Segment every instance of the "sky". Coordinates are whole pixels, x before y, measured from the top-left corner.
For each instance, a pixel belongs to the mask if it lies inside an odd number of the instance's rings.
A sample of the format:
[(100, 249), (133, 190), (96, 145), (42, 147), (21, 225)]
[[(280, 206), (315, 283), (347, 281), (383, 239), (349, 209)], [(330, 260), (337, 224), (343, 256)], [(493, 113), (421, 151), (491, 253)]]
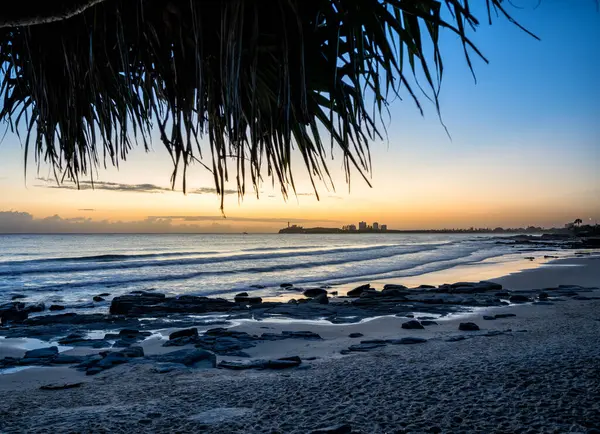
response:
[(441, 113), (449, 135), (440, 122), (433, 105), (424, 102), (425, 113), (422, 117), (408, 95), (391, 103), (387, 139), (371, 144), (372, 170), (369, 187), (355, 172), (348, 188), (338, 154), (329, 163), (335, 187), (317, 183), (321, 200), (316, 199), (298, 153), (294, 155), (297, 194), (284, 200), (277, 185), (266, 182), (259, 188), (259, 198), (250, 193), (240, 200), (233, 182), (226, 191), (224, 215), (220, 210), (220, 199), (214, 192), (211, 174), (197, 164), (188, 172), (188, 193), (184, 196), (178, 183), (175, 192), (170, 189), (171, 162), (159, 140), (154, 140), (152, 153), (137, 149), (117, 168), (99, 169), (94, 189), (85, 181), (77, 191), (72, 184), (57, 185), (46, 166), (37, 167), (31, 158), (24, 175), (24, 152), (17, 136), (9, 132), (0, 144), (0, 232), (275, 232), (289, 222), (307, 227), (322, 226), (338, 227), (361, 220), (384, 223), (394, 229), (543, 226), (556, 227), (580, 217), (585, 222), (600, 222), (600, 14), (594, 0), (542, 0), (537, 8), (538, 0), (512, 0), (516, 7), (506, 6), (522, 24), (542, 39), (537, 41), (500, 18), (488, 27), (485, 14), (480, 13), (483, 22), (472, 38), (491, 63), (475, 61), (476, 84), (465, 62), (460, 43), (450, 34), (441, 35), (445, 66), (441, 95)]

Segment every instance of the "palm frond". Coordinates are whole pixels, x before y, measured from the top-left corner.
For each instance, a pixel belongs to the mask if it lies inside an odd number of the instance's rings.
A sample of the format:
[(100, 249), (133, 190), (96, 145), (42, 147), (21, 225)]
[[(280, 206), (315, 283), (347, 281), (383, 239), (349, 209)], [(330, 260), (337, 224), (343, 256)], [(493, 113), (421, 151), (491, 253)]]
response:
[[(36, 25), (3, 25), (0, 29), (1, 117), (15, 133), (25, 132), (25, 150), (53, 167), (59, 179), (90, 175), (98, 165), (119, 164), (137, 144), (149, 149), (150, 133), (155, 127), (174, 164), (172, 185), (181, 173), (185, 190), (187, 167), (197, 161), (210, 169), (219, 195), (235, 171), (238, 193), (244, 195), (249, 181), (257, 192), (263, 170), (280, 185), (284, 197), (294, 186), (291, 162), (297, 148), (317, 192), (317, 180), (330, 181), (327, 160), (331, 152), (326, 149), (320, 130), (329, 135), (332, 149), (341, 150), (347, 181), (355, 168), (367, 181), (371, 165), (369, 144), (383, 136), (381, 117), (387, 110), (389, 100), (405, 89), (421, 111), (421, 94), (411, 87), (415, 77), (424, 77), (429, 97), (439, 110), (438, 97), (444, 67), (438, 38), (443, 30), (459, 37), (470, 69), (472, 55), (485, 59), (468, 37), (480, 22), (471, 11), (469, 0), (105, 0), (81, 0), (87, 6), (65, 20), (42, 19)], [(513, 21), (500, 0), (487, 0), (487, 12), (496, 12)]]

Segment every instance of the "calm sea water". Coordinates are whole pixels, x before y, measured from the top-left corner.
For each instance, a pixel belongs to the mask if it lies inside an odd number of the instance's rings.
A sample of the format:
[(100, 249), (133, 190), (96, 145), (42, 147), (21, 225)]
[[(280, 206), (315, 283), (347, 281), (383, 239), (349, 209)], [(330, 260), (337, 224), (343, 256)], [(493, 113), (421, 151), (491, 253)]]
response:
[(265, 289), (252, 291), (264, 295), (275, 295), (281, 283), (288, 282), (298, 285), (333, 284), (414, 276), (480, 261), (514, 252), (514, 248), (497, 243), (498, 237), (469, 235), (406, 235), (402, 234), (318, 235), (214, 235), (0, 235), (0, 301), (7, 301), (15, 294), (27, 295), (29, 301), (39, 300), (69, 304), (90, 302), (92, 296), (105, 292), (117, 295), (131, 291), (152, 289), (177, 294), (219, 295), (230, 296), (253, 285), (264, 285)]

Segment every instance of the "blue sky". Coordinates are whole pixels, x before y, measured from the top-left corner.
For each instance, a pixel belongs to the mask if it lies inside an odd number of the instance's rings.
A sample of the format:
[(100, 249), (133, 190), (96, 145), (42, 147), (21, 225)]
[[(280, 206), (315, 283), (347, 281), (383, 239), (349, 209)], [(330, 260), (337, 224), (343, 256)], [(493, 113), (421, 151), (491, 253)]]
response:
[[(491, 63), (475, 61), (476, 85), (467, 67), (460, 44), (454, 36), (447, 33), (442, 36), (445, 68), (440, 99), (443, 119), (451, 135), (451, 140), (438, 120), (434, 107), (424, 101), (425, 117), (421, 116), (408, 96), (392, 104), (387, 141), (372, 144), (373, 188), (368, 188), (357, 176), (353, 176), (351, 192), (345, 186), (339, 158), (333, 161), (331, 167), (337, 189), (334, 194), (322, 188), (322, 201), (316, 201), (298, 158), (298, 190), (302, 195), (285, 202), (276, 188), (267, 183), (263, 187), (260, 201), (248, 196), (241, 203), (233, 193), (226, 198), (227, 216), (242, 218), (237, 222), (215, 221), (220, 230), (275, 230), (279, 226), (267, 218), (303, 219), (305, 225), (325, 223), (335, 225), (364, 219), (384, 221), (396, 228), (489, 226), (558, 225), (576, 218), (600, 220), (600, 19), (595, 0), (543, 0), (537, 9), (538, 0), (512, 0), (520, 8), (506, 7), (522, 24), (541, 38), (538, 42), (502, 18), (495, 19), (493, 26), (487, 26), (486, 13), (478, 13), (483, 23), (472, 38)], [(35, 166), (30, 166), (26, 188), (23, 176), (22, 153), (17, 138), (9, 133), (0, 146), (0, 211), (24, 211), (38, 218), (56, 214), (64, 218), (84, 218), (96, 221), (142, 221), (148, 216), (193, 216), (218, 215), (219, 198), (207, 191), (212, 186), (210, 175), (199, 167), (190, 172), (191, 188), (202, 188), (205, 194), (184, 196), (179, 192), (50, 189), (46, 182), (36, 181)], [(111, 169), (99, 173), (100, 180), (106, 182), (168, 186), (171, 165), (159, 141), (155, 141), (152, 155), (136, 150), (119, 171)], [(243, 217), (259, 218), (265, 217), (264, 223), (243, 223)]]

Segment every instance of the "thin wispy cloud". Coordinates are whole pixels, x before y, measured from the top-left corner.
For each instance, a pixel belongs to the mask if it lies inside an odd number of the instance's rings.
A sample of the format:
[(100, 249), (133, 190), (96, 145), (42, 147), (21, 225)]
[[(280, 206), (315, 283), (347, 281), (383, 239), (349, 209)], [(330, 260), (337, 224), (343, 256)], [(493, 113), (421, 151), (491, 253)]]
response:
[(340, 220), (318, 219), (296, 218), (291, 217), (285, 218), (257, 217), (227, 217), (216, 215), (193, 215), (189, 216), (167, 215), (165, 216), (148, 216), (147, 220), (176, 220), (188, 222), (213, 221), (221, 221), (225, 220), (235, 222), (273, 223), (288, 223), (286, 222), (297, 223), (324, 222), (336, 223)]
[(78, 211), (91, 212), (95, 212), (96, 210), (97, 209), (89, 208), (80, 208), (82, 209), (78, 209)]
[[(38, 181), (44, 182), (44, 184), (36, 184), (35, 187), (54, 189), (79, 190), (101, 190), (118, 192), (149, 193), (178, 192), (170, 188), (149, 183), (135, 184), (122, 183), (99, 181), (80, 181), (78, 185), (74, 183), (63, 183), (57, 184), (55, 180), (46, 178), (37, 178)], [(202, 187), (201, 188), (193, 189), (187, 192), (187, 194), (217, 194), (216, 188)], [(237, 194), (237, 190), (227, 189), (222, 192), (226, 195)]]

